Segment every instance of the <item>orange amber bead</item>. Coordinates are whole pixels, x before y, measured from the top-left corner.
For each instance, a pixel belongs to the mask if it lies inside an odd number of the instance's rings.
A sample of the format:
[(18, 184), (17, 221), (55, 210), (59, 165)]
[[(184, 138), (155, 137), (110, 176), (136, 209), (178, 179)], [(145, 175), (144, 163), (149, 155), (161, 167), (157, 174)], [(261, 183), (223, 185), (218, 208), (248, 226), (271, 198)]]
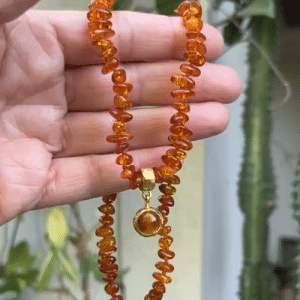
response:
[(107, 226), (102, 226), (96, 229), (96, 236), (100, 237), (104, 237), (109, 235), (113, 235), (114, 234), (114, 230), (109, 226), (105, 225)]
[(183, 124), (189, 121), (189, 118), (187, 114), (180, 112), (179, 112), (175, 114), (171, 117), (170, 121), (172, 124), (176, 124), (180, 123)]
[(113, 203), (115, 200), (117, 196), (116, 192), (115, 194), (112, 194), (103, 196), (103, 202), (106, 203)]
[(135, 172), (130, 180), (130, 187), (131, 189), (135, 189), (141, 185), (142, 180), (142, 176), (141, 172), (137, 171), (139, 172)]
[(174, 195), (176, 192), (176, 188), (170, 185), (166, 184), (162, 184), (159, 186), (159, 190), (163, 193), (167, 195)]
[(176, 148), (187, 151), (192, 149), (193, 147), (193, 143), (183, 137), (174, 135), (170, 135), (168, 138), (169, 140)]
[(159, 241), (159, 247), (163, 249), (169, 248), (172, 244), (173, 242), (173, 238), (170, 236), (164, 236), (160, 238)]
[(172, 281), (172, 280), (169, 276), (156, 272), (154, 272), (153, 275), (154, 279), (155, 279), (162, 282), (162, 283), (167, 284), (171, 283)]
[(122, 153), (124, 154), (119, 155), (116, 160), (116, 162), (117, 164), (125, 166), (125, 167), (129, 165), (133, 162), (133, 158), (130, 154), (126, 153)]
[(188, 75), (196, 77), (200, 76), (201, 72), (200, 69), (190, 64), (183, 64), (180, 66), (180, 70)]
[(171, 231), (171, 227), (169, 226), (164, 226), (161, 231), (161, 235), (168, 235)]
[(93, 41), (92, 43), (93, 45), (98, 47), (102, 50), (104, 51), (112, 47), (113, 47), (113, 43), (111, 41), (107, 40), (102, 40), (98, 41)]
[(158, 183), (162, 183), (163, 181), (163, 176), (160, 169), (158, 167), (154, 167), (153, 169), (155, 176), (155, 182)]
[(176, 184), (176, 185), (180, 183), (180, 178), (176, 175), (172, 175), (174, 176), (170, 176), (166, 177), (164, 181), (170, 184)]
[(116, 258), (112, 256), (104, 256), (103, 259), (99, 259), (98, 261), (99, 265), (100, 263), (107, 264), (114, 264), (116, 262)]
[(189, 105), (185, 103), (179, 102), (174, 102), (176, 103), (172, 103), (171, 106), (177, 110), (181, 112), (182, 112), (186, 113), (190, 111), (190, 105)]
[[(200, 31), (203, 27), (203, 23), (200, 19), (195, 16), (194, 16), (187, 18), (183, 20), (183, 24), (187, 29), (187, 30), (191, 31), (195, 31), (199, 30)], [(190, 13), (190, 11), (189, 10), (186, 14)]]
[(159, 203), (160, 201), (163, 205), (167, 206), (172, 207), (174, 206), (174, 200), (172, 196), (168, 195), (161, 195), (159, 198)]
[(110, 282), (116, 279), (117, 277), (117, 273), (115, 272), (110, 272), (112, 273), (108, 273), (101, 279), (106, 282)]
[(116, 264), (112, 264), (114, 265), (108, 264), (110, 265), (101, 265), (99, 269), (102, 273), (114, 273), (118, 271), (118, 265)]
[(114, 249), (114, 248), (116, 244), (116, 239), (112, 236), (107, 236), (103, 238), (98, 244), (99, 244), (99, 248), (101, 247), (102, 249), (110, 251), (110, 250)]
[(168, 249), (160, 249), (158, 252), (158, 254), (161, 259), (168, 260), (173, 259), (175, 257), (175, 253), (172, 251)]
[(107, 214), (112, 215), (115, 213), (115, 209), (114, 209), (113, 205), (109, 204), (105, 204), (99, 207), (99, 211), (103, 213), (103, 214)]
[(121, 69), (117, 69), (119, 70), (115, 70), (112, 76), (112, 79), (113, 83), (117, 84), (122, 83), (124, 83), (126, 80), (126, 74), (125, 70)]
[(191, 2), (192, 1), (185, 1), (181, 3), (179, 7), (175, 10), (175, 14), (178, 16), (183, 16), (186, 11), (189, 10)]
[(125, 96), (129, 94), (128, 93), (132, 91), (133, 87), (131, 84), (127, 83), (124, 83), (120, 84), (115, 84), (113, 87), (114, 92), (117, 94)]
[(159, 262), (155, 264), (156, 268), (164, 273), (170, 273), (174, 271), (174, 266), (167, 262)]
[[(106, 60), (112, 59), (115, 54), (117, 53), (117, 49), (114, 47), (110, 48), (109, 48), (104, 51), (103, 52), (100, 56), (101, 57), (102, 57)], [(116, 69), (119, 65), (119, 64), (118, 62), (116, 65)], [(115, 61), (117, 61), (119, 60), (115, 58)]]
[(166, 291), (165, 287), (163, 283), (159, 281), (155, 281), (157, 282), (154, 282), (152, 286), (154, 290), (160, 293), (165, 293)]
[(113, 128), (114, 132), (119, 133), (124, 132), (128, 129), (127, 128), (125, 123), (116, 121), (115, 123), (114, 121)]
[(102, 216), (99, 221), (100, 221), (101, 224), (106, 225), (112, 225), (114, 223), (114, 219), (110, 216), (107, 215), (103, 216)]
[(198, 52), (192, 51), (190, 52), (186, 52), (184, 53), (184, 57), (191, 63), (197, 66), (201, 66), (205, 63), (205, 59), (203, 55)]
[(206, 38), (201, 32), (197, 31), (190, 31), (186, 33), (187, 38), (192, 39), (196, 39), (200, 41), (201, 42), (205, 42), (206, 40)]
[(138, 228), (139, 232), (140, 232), (145, 235), (152, 235), (158, 232), (162, 224), (161, 225), (161, 220), (158, 214), (151, 210), (146, 210), (137, 218), (135, 226)]
[(114, 36), (115, 32), (111, 29), (99, 29), (97, 30), (96, 30), (90, 33), (90, 38), (96, 40), (110, 38)]
[(168, 166), (169, 166), (174, 169), (179, 170), (182, 168), (182, 164), (181, 164), (180, 160), (179, 160), (176, 158), (172, 156), (164, 155), (162, 157), (162, 161)]
[(92, 11), (88, 12), (88, 19), (91, 21), (97, 21), (101, 19), (104, 20), (110, 19), (112, 17), (112, 13), (109, 10), (101, 8), (97, 8), (99, 9), (93, 9)]
[(176, 170), (169, 166), (165, 165), (163, 166), (161, 166), (160, 169), (161, 174), (165, 177), (165, 176), (169, 177), (167, 176), (173, 176), (176, 172)]
[(157, 210), (159, 210), (164, 217), (169, 215), (169, 208), (167, 206), (161, 205), (162, 206), (158, 206)]
[(109, 7), (111, 7), (115, 4), (116, 0), (97, 0), (93, 2), (90, 6), (90, 8), (93, 8), (91, 9), (101, 7), (102, 4), (103, 6), (103, 4)]
[(117, 295), (113, 296), (110, 300), (124, 300), (124, 298), (123, 297), (119, 295)]
[(117, 293), (118, 293), (119, 289), (119, 287), (117, 283), (113, 282), (110, 283), (105, 286), (105, 289), (106, 293), (113, 296), (114, 295)]
[(99, 20), (97, 21), (89, 22), (88, 26), (91, 32), (92, 31), (99, 29), (111, 29), (112, 25), (112, 22), (108, 20)]
[(184, 151), (177, 149), (170, 149), (166, 151), (167, 155), (176, 157), (177, 159), (182, 160), (186, 158), (187, 156), (187, 155)]
[(114, 152), (117, 154), (125, 153), (128, 149), (129, 147), (129, 143), (119, 143), (117, 146), (117, 147)]
[(128, 122), (132, 120), (133, 116), (127, 112), (123, 111), (119, 109), (112, 108), (110, 109), (109, 110), (110, 114), (116, 119), (121, 122)]
[(176, 124), (176, 125), (171, 126), (170, 131), (171, 132), (176, 135), (180, 136), (187, 137), (191, 136), (193, 134), (192, 131), (191, 131), (186, 127), (185, 126)]
[(186, 45), (186, 49), (189, 51), (194, 51), (198, 52), (203, 55), (206, 53), (206, 48), (204, 44), (199, 41), (195, 39), (192, 39), (188, 41)]
[(121, 177), (124, 179), (131, 179), (133, 176), (135, 172), (135, 166), (133, 165), (129, 165), (131, 166), (127, 166), (126, 169), (125, 167), (121, 173)]
[(132, 139), (134, 137), (128, 133), (123, 132), (121, 133), (107, 136), (106, 140), (111, 143), (121, 143), (126, 142)]
[(132, 105), (128, 97), (120, 95), (115, 95), (114, 100), (115, 107), (122, 109), (129, 109), (133, 106)]
[[(120, 65), (120, 61), (117, 58), (113, 57), (109, 59), (108, 59), (102, 69), (102, 73), (105, 74), (107, 74), (113, 71)], [(105, 52), (110, 50), (109, 49), (104, 52), (102, 53), (107, 53)], [(110, 49), (112, 49), (111, 47)]]
[(187, 99), (187, 98), (191, 98), (195, 96), (195, 92), (193, 91), (182, 89), (178, 90), (175, 90), (171, 92), (171, 96), (174, 98), (181, 100), (181, 101)]
[(151, 300), (161, 300), (163, 296), (162, 293), (155, 291), (157, 290), (151, 289), (153, 290), (150, 290), (149, 294), (147, 295), (149, 295)]
[(176, 75), (171, 77), (171, 81), (175, 84), (179, 86), (181, 87), (179, 88), (190, 90), (188, 89), (193, 89), (195, 87), (195, 83), (192, 79), (187, 77), (183, 75)]

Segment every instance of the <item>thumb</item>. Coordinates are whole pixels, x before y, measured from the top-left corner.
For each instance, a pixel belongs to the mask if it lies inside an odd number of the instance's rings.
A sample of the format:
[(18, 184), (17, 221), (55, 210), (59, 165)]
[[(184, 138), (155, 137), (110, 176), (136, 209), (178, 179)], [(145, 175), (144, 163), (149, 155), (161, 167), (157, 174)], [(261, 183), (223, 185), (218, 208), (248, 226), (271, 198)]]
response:
[(0, 1), (0, 25), (11, 21), (15, 19), (21, 15), (27, 10), (39, 1), (40, 0), (3, 0), (5, 1)]

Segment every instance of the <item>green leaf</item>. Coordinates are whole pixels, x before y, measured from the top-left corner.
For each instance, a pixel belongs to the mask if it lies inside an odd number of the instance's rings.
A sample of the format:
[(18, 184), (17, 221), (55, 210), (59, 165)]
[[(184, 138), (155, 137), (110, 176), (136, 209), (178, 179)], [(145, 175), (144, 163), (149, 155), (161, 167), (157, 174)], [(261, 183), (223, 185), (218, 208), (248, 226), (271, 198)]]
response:
[(33, 263), (35, 260), (35, 256), (31, 256), (29, 253), (29, 248), (28, 244), (25, 241), (18, 244), (13, 248), (11, 250), (9, 254), (8, 260), (5, 266), (5, 274), (8, 275), (16, 273), (19, 274), (24, 274), (29, 272)]
[(242, 35), (240, 31), (234, 23), (230, 22), (229, 22), (227, 26), (225, 26), (224, 31), (224, 39), (226, 43), (226, 44), (231, 45), (235, 44), (237, 42), (241, 39)]
[(274, 0), (253, 0), (242, 10), (238, 13), (238, 16), (243, 17), (262, 16), (266, 16), (272, 18), (276, 18), (276, 9)]
[(74, 265), (68, 255), (61, 250), (58, 250), (57, 255), (58, 255), (59, 263), (60, 268), (64, 275), (66, 276), (72, 281), (77, 284), (79, 283), (78, 273)]
[(68, 236), (68, 239), (72, 245), (77, 246), (79, 243), (79, 238), (72, 236)]
[(14, 276), (7, 276), (6, 278), (2, 278), (0, 284), (0, 300), (2, 296), (2, 294), (9, 292), (13, 292), (17, 293), (21, 291), (17, 278)]
[(133, 1), (134, 0), (116, 0), (116, 2), (114, 6), (113, 5), (113, 10), (129, 10), (131, 8)]
[(95, 280), (101, 282), (103, 277), (104, 277), (104, 274), (100, 272), (99, 267), (97, 254), (93, 254), (89, 256), (90, 262), (90, 268)]
[(178, 8), (179, 5), (181, 4), (182, 0), (158, 0), (156, 1), (157, 5), (157, 9), (160, 14), (165, 15), (173, 16), (174, 14), (174, 10)]
[(67, 223), (65, 218), (63, 209), (59, 208), (55, 208), (51, 209), (47, 220), (47, 232), (50, 240), (53, 244), (55, 247), (62, 248), (66, 243), (68, 236), (69, 231)]
[(37, 282), (37, 290), (41, 291), (46, 289), (52, 277), (55, 267), (57, 261), (57, 257), (56, 252), (50, 252), (48, 255), (47, 259), (44, 262), (42, 266), (38, 275)]
[(91, 272), (91, 265), (92, 261), (90, 256), (85, 256), (87, 257), (83, 257), (80, 261), (80, 272), (83, 278), (87, 278), (88, 277), (90, 272)]

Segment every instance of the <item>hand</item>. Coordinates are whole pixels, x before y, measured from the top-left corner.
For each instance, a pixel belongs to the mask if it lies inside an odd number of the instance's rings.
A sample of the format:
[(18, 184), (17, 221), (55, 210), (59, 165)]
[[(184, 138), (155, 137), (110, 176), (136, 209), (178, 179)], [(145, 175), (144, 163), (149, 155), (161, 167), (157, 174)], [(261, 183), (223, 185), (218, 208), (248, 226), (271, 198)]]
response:
[[(115, 163), (116, 156), (113, 152), (116, 145), (106, 142), (106, 136), (112, 133), (113, 119), (107, 111), (113, 106), (112, 77), (101, 73), (101, 61), (97, 56), (98, 50), (92, 46), (88, 34), (86, 12), (56, 12), (27, 10), (36, 0), (11, 0), (0, 4), (0, 210), (0, 225), (29, 210), (70, 203), (128, 189), (128, 181), (120, 177), (121, 167)], [(160, 106), (156, 108), (146, 108), (132, 111), (133, 119), (128, 125), (128, 130), (135, 138), (130, 142), (136, 168), (160, 165), (160, 158), (168, 148), (169, 120), (175, 111), (169, 105), (173, 100), (169, 93), (175, 88), (169, 77), (179, 72), (185, 44), (185, 32), (178, 17), (168, 17), (130, 12), (115, 12), (112, 19), (116, 33), (114, 40), (129, 82), (135, 87), (130, 95), (133, 106)], [(191, 101), (188, 126), (194, 133), (192, 139), (197, 140), (218, 134), (226, 128), (230, 116), (224, 104), (234, 101), (241, 94), (241, 83), (238, 75), (228, 67), (207, 63), (201, 68), (202, 75), (196, 78), (196, 98)], [(219, 31), (206, 24), (203, 31), (207, 38), (207, 60), (216, 59), (222, 53), (223, 41)]]

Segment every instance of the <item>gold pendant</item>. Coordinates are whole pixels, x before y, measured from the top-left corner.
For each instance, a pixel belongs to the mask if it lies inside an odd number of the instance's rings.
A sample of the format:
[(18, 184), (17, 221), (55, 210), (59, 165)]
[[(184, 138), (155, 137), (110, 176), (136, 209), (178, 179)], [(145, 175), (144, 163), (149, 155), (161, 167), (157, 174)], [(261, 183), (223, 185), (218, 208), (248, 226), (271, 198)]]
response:
[(142, 196), (145, 202), (145, 207), (137, 212), (134, 218), (133, 222), (135, 230), (142, 236), (147, 237), (153, 236), (158, 234), (162, 228), (164, 220), (163, 215), (157, 209), (150, 207), (151, 192), (155, 186), (155, 177), (153, 169), (141, 169), (142, 173), (142, 183), (140, 189), (142, 192)]

